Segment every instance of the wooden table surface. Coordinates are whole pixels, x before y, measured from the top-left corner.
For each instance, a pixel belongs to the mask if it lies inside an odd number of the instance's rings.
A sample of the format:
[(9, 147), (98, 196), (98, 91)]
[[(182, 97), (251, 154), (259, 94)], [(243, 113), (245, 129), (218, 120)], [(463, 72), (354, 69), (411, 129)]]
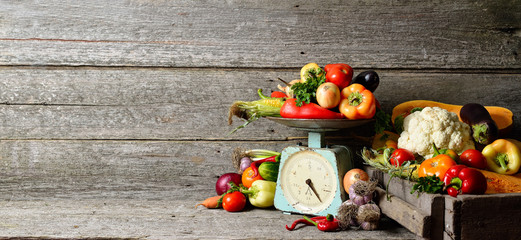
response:
[[(283, 227), (299, 217), (284, 214), (274, 209), (250, 209), (239, 213), (193, 208), (197, 202), (215, 194), (214, 185), (218, 175), (233, 171), (231, 156), (234, 149), (264, 148), (279, 151), (286, 146), (305, 140), (306, 133), (262, 119), (231, 135), (230, 131), (242, 123), (238, 118), (228, 126), (228, 108), (236, 100), (255, 101), (258, 88), (269, 94), (280, 83), (277, 78), (292, 80), (299, 77), (300, 67), (313, 61), (322, 66), (329, 63), (343, 62), (352, 65), (356, 74), (373, 68), (380, 74), (381, 83), (375, 94), (385, 111), (390, 112), (395, 105), (408, 100), (423, 99), (461, 105), (472, 102), (509, 108), (514, 114), (514, 138), (520, 138), (521, 40), (521, 3), (517, 1), (447, 1), (399, 1), (377, 0), (355, 1), (166, 1), (144, 0), (112, 1), (88, 0), (75, 2), (59, 0), (37, 1), (14, 1), (0, 0), (0, 217), (0, 239), (34, 238), (245, 239), (257, 238), (282, 239), (416, 239), (416, 235), (387, 219), (377, 231), (354, 230), (334, 233), (322, 233), (308, 227), (290, 233)], [(364, 145), (354, 133), (341, 133), (351, 145)]]

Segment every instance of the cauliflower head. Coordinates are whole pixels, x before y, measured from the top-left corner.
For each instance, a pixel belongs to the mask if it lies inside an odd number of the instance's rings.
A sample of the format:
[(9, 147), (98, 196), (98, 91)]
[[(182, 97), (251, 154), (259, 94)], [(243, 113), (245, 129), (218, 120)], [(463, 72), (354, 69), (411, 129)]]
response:
[(469, 125), (463, 122), (459, 121), (457, 114), (438, 107), (425, 107), (423, 110), (414, 112), (404, 118), (403, 130), (398, 140), (398, 147), (406, 149), (419, 154), (426, 159), (431, 158), (434, 153), (433, 144), (439, 149), (451, 149), (460, 154), (465, 150), (475, 148)]

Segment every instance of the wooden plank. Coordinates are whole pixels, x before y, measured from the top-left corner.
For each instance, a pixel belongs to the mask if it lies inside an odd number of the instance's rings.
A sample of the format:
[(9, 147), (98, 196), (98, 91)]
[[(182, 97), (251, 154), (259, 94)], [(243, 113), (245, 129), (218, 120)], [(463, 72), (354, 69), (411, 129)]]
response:
[[(390, 179), (389, 175), (372, 167), (365, 166), (364, 168), (371, 178), (377, 180), (382, 187), (381, 194), (388, 195), (389, 199), (380, 196), (379, 205), (383, 211), (388, 212), (390, 217), (420, 236), (431, 239), (443, 239), (444, 218), (445, 200), (441, 194), (423, 194), (411, 193), (414, 183), (404, 179), (396, 178)], [(420, 219), (418, 222), (415, 214), (419, 214)], [(413, 213), (401, 213), (404, 211), (413, 211)], [(397, 200), (397, 204), (392, 202)]]
[(419, 236), (425, 238), (429, 238), (431, 235), (431, 230), (432, 218), (430, 214), (423, 211), (419, 208), (391, 194), (388, 199), (386, 191), (380, 188), (377, 188), (378, 198), (377, 203), (380, 208), (382, 213), (396, 221), (409, 230)]
[(134, 66), (195, 67), (251, 67), (260, 68), (299, 67), (312, 60), (322, 64), (333, 62), (347, 62), (358, 68), (467, 69), (518, 69), (521, 65), (518, 55), (520, 51), (521, 7), (515, 2), (487, 0), (476, 3), (472, 1), (452, 1), (446, 0), (433, 2), (411, 1), (402, 2), (379, 0), (338, 3), (334, 1), (283, 1), (264, 0), (260, 2), (226, 1), (208, 1), (204, 3), (189, 1), (130, 1), (112, 2), (92, 0), (71, 4), (67, 1), (57, 0), (36, 3), (23, 1), (2, 1), (0, 33), (0, 65)]
[(235, 171), (232, 162), (233, 149), (240, 148), (245, 150), (259, 148), (281, 151), (284, 146), (296, 144), (294, 141), (261, 141), (257, 142), (251, 141), (123, 141), (74, 141), (70, 140), (52, 141), (46, 140), (24, 141), (2, 140), (0, 144), (0, 171), (3, 175), (0, 179), (0, 200), (34, 200), (59, 197), (64, 198), (102, 198), (109, 197), (151, 199), (199, 199), (203, 192), (209, 195), (214, 194), (215, 181), (222, 174)]
[(107, 238), (190, 239), (199, 238), (212, 239), (293, 238), (338, 239), (415, 239), (415, 235), (388, 219), (382, 219), (380, 227), (377, 231), (350, 230), (326, 234), (313, 227), (300, 228), (292, 233), (283, 228), (302, 216), (284, 214), (274, 209), (258, 209), (249, 207), (244, 211), (236, 213), (193, 207), (200, 201), (215, 194), (214, 186), (217, 177), (224, 173), (235, 171), (231, 165), (231, 152), (237, 147), (248, 149), (257, 148), (277, 149), (290, 143), (262, 141), (258, 142), (186, 141), (74, 141), (70, 140), (54, 141), (0, 141), (0, 214), (0, 239), (24, 237), (36, 238)]
[(2, 219), (0, 219), (0, 239), (110, 239), (263, 239), (409, 239), (414, 240), (417, 236), (403, 228), (398, 227), (396, 223), (385, 219), (381, 223), (381, 229), (374, 231), (352, 230), (324, 233), (311, 226), (301, 227), (293, 231), (287, 231), (284, 226), (300, 218), (300, 215), (287, 215), (273, 209), (258, 209), (250, 208), (242, 212), (230, 213), (220, 209), (208, 209), (200, 208), (194, 209), (195, 201), (191, 199), (185, 200), (172, 200), (164, 198), (155, 200), (145, 200), (136, 198), (124, 199), (111, 197), (102, 200), (98, 199), (44, 199), (40, 201), (0, 201)]
[[(306, 132), (297, 131), (264, 119), (257, 121), (233, 135), (227, 134), (243, 122), (234, 117), (234, 123), (229, 127), (227, 116), (229, 107), (236, 100), (252, 101), (258, 99), (256, 92), (260, 87), (267, 94), (279, 84), (275, 78), (292, 79), (298, 77), (298, 70), (244, 70), (216, 69), (80, 68), (28, 68), (0, 68), (0, 104), (0, 134), (0, 139), (129, 139), (184, 140), (207, 139), (282, 140), (293, 137), (306, 137)], [(374, 92), (385, 111), (390, 112), (394, 106), (404, 101), (415, 99), (424, 99), (456, 104), (471, 102), (507, 107), (513, 111), (515, 116), (521, 115), (521, 106), (517, 105), (521, 83), (516, 74), (446, 73), (430, 72), (386, 71), (382, 70), (380, 87)], [(515, 128), (513, 136), (521, 137), (521, 129)], [(521, 125), (520, 118), (514, 117), (515, 125)], [(397, 95), (396, 89), (408, 93)], [(185, 93), (194, 90), (194, 95)]]
[(449, 197), (445, 197), (444, 226), (444, 240), (450, 240), (461, 239), (461, 227), (463, 223), (461, 221), (461, 201), (459, 201), (455, 198)]
[(459, 218), (458, 223), (454, 228), (459, 228), (461, 239), (517, 239), (521, 233), (521, 231), (518, 226), (521, 219), (521, 194), (498, 194), (477, 196), (467, 195), (458, 196), (460, 207), (455, 209), (461, 211), (455, 216)]

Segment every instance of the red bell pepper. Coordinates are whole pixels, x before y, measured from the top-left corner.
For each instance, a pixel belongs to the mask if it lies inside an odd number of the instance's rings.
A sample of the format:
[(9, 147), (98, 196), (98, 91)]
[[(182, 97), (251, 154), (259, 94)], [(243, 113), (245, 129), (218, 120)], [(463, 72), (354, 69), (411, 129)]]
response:
[(457, 197), (458, 194), (484, 194), (487, 188), (487, 181), (484, 175), (479, 171), (475, 169), (468, 167), (464, 165), (455, 165), (447, 170), (444, 176), (443, 181), (445, 184), (445, 188), (447, 192), (450, 196)]
[(298, 107), (296, 104), (296, 98), (288, 98), (282, 106), (280, 111), (280, 115), (284, 118), (310, 119), (340, 119), (345, 118), (343, 114), (326, 109), (321, 107), (317, 104), (313, 103), (302, 103), (302, 106)]
[(352, 67), (347, 64), (341, 63), (337, 63), (335, 64), (329, 64), (324, 67), (324, 69), (326, 73), (326, 82), (331, 82), (338, 86), (340, 90), (341, 90), (346, 87), (351, 83), (353, 75), (353, 71)]

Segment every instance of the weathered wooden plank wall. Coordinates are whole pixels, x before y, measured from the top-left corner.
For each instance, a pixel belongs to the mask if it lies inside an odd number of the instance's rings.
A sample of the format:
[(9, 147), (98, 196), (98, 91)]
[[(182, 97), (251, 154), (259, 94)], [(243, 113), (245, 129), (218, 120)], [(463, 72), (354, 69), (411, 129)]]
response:
[[(229, 160), (235, 147), (280, 149), (302, 139), (306, 134), (262, 119), (232, 135), (227, 133), (242, 122), (237, 119), (232, 127), (227, 124), (227, 108), (236, 100), (255, 100), (258, 87), (267, 92), (276, 88), (278, 77), (289, 80), (297, 78), (300, 67), (309, 62), (316, 62), (322, 66), (328, 63), (345, 62), (353, 66), (356, 73), (375, 68), (381, 76), (381, 85), (375, 93), (385, 110), (390, 111), (394, 105), (407, 100), (426, 99), (455, 104), (471, 102), (508, 107), (515, 115), (515, 137), (521, 136), (519, 96), (521, 65), (521, 5), (519, 1), (383, 1), (378, 0), (354, 1), (157, 1), (151, 0), (105, 1), (91, 0), (78, 2), (52, 1), (0, 1), (0, 214), (0, 237), (49, 237), (216, 238), (221, 233), (223, 238), (415, 238), (404, 229), (384, 225), (384, 230), (373, 232), (353, 232), (325, 235), (309, 230), (287, 233), (282, 226), (292, 221), (294, 217), (256, 210), (224, 217), (220, 212), (192, 209), (197, 201), (213, 193), (213, 184), (218, 175), (233, 170)], [(238, 232), (223, 225), (242, 226), (249, 221), (257, 228)]]

